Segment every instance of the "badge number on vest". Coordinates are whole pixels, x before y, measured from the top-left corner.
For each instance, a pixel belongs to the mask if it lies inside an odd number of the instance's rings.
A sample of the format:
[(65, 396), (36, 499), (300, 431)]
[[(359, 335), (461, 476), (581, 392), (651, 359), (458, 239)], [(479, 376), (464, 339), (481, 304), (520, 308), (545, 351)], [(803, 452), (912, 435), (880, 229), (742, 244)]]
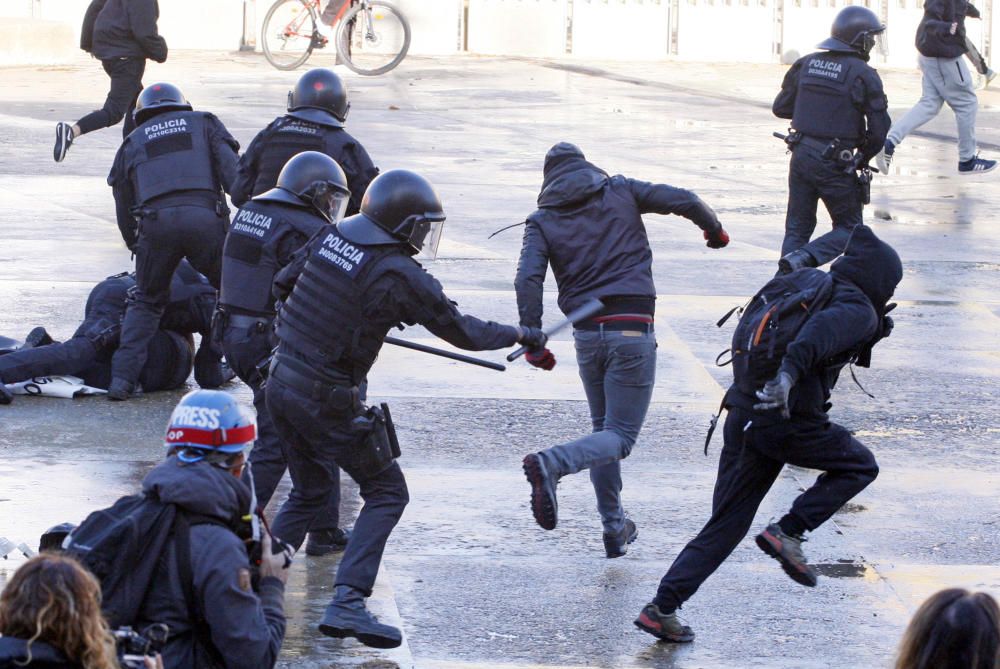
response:
[(243, 234), (250, 236), (256, 239), (261, 239), (265, 237), (272, 226), (273, 222), (272, 217), (246, 209), (241, 209), (238, 213), (230, 229), (231, 232)]
[(807, 76), (816, 77), (823, 79), (832, 81), (843, 82), (846, 76), (846, 69), (843, 63), (822, 58), (811, 58), (808, 64)]
[(353, 278), (355, 278), (366, 261), (366, 253), (362, 250), (341, 238), (337, 234), (330, 233), (325, 238), (316, 254)]

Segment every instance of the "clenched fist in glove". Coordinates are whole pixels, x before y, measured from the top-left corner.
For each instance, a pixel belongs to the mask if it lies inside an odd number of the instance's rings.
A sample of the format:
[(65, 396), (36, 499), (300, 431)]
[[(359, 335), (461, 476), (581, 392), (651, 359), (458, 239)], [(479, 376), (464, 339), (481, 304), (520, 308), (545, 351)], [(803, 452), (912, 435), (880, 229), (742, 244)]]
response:
[(762, 401), (752, 407), (756, 410), (780, 409), (784, 418), (790, 418), (789, 399), (790, 392), (794, 384), (794, 379), (786, 372), (780, 371), (775, 378), (767, 382), (762, 390), (756, 392), (757, 398)]
[(712, 232), (706, 231), (703, 232), (704, 239), (707, 241), (707, 247), (715, 249), (722, 248), (728, 245), (730, 238), (728, 234), (720, 224), (718, 229)]
[(555, 355), (545, 347), (548, 337), (541, 329), (521, 326), (521, 335), (518, 341), (523, 345), (528, 348), (525, 358), (528, 363), (535, 367), (550, 371), (556, 363)]

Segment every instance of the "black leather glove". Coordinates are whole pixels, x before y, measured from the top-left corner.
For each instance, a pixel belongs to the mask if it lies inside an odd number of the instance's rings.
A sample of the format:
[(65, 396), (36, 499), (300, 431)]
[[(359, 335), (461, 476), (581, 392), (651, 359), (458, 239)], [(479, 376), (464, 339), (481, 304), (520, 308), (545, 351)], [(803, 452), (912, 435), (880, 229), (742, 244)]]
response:
[(537, 351), (544, 348), (548, 340), (548, 336), (539, 328), (519, 326), (520, 334), (517, 342), (524, 346), (530, 351)]
[(756, 410), (780, 409), (784, 418), (790, 418), (790, 412), (788, 404), (790, 392), (795, 383), (788, 372), (779, 372), (776, 377), (765, 384), (764, 388), (756, 393), (757, 397), (761, 402), (752, 406)]

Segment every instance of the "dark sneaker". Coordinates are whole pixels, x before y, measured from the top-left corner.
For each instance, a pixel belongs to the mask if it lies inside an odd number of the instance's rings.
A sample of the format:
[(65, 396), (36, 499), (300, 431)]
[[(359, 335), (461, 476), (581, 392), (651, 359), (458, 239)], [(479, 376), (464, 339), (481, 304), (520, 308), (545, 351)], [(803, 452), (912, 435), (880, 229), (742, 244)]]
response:
[(807, 251), (803, 249), (799, 249), (782, 257), (779, 261), (779, 272), (783, 274), (787, 274), (799, 269), (817, 267), (817, 260)]
[(636, 627), (654, 636), (663, 641), (675, 643), (686, 643), (694, 640), (695, 634), (689, 626), (683, 624), (677, 616), (676, 611), (665, 614), (652, 602), (644, 607), (634, 623)]
[(113, 401), (123, 401), (128, 400), (134, 389), (134, 385), (120, 378), (113, 378), (111, 383), (108, 389), (107, 398)]
[(322, 49), (327, 46), (329, 41), (328, 38), (318, 31), (314, 31), (311, 37), (311, 49)]
[(356, 589), (341, 585), (335, 588), (336, 593), (334, 601), (328, 606), (319, 625), (320, 633), (335, 638), (345, 638), (352, 637), (370, 647), (386, 649), (399, 647), (402, 642), (402, 635), (400, 630), (392, 626), (383, 624), (366, 609), (364, 595)]
[(26, 337), (23, 347), (24, 349), (35, 348), (52, 344), (54, 341), (44, 327), (39, 326), (32, 329)]
[(334, 553), (345, 551), (351, 533), (346, 529), (337, 528), (333, 530), (325, 530), (309, 532), (305, 550), (306, 555), (311, 556), (322, 556)]
[(13, 399), (13, 394), (7, 389), (2, 380), (0, 380), (0, 405), (8, 405), (12, 403)]
[(981, 174), (992, 171), (997, 165), (997, 161), (993, 160), (982, 159), (977, 156), (967, 161), (960, 162), (958, 166), (959, 173), (963, 175), (968, 175)]
[(895, 146), (893, 142), (887, 139), (884, 144), (883, 150), (876, 155), (876, 165), (880, 173), (887, 174), (893, 158)]
[(71, 123), (59, 122), (56, 129), (56, 138), (53, 151), (53, 157), (56, 162), (62, 162), (68, 149), (72, 145), (73, 139), (73, 132)]
[(523, 460), (523, 468), (527, 479), (532, 488), (531, 495), (531, 509), (537, 523), (544, 529), (552, 530), (557, 526), (558, 512), (556, 490), (557, 481), (548, 473), (541, 457), (537, 453), (527, 455)]
[(622, 530), (619, 534), (612, 534), (604, 533), (603, 540), (606, 551), (607, 558), (617, 558), (625, 555), (627, 551), (627, 545), (632, 543), (637, 539), (638, 535), (637, 527), (633, 521), (626, 516)]
[(810, 587), (817, 586), (817, 575), (813, 569), (808, 563), (801, 548), (801, 543), (806, 539), (783, 533), (778, 524), (772, 523), (756, 537), (756, 542), (760, 549), (780, 562), (783, 569), (787, 575), (800, 584)]

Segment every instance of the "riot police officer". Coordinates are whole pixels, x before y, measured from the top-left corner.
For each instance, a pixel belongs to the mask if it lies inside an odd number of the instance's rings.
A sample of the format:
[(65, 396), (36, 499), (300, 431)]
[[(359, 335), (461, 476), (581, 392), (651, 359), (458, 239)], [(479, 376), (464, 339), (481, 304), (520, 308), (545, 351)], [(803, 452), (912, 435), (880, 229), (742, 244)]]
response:
[[(350, 193), (344, 172), (332, 158), (319, 152), (309, 151), (294, 155), (278, 174), (276, 187), (253, 198), (238, 211), (230, 227), (224, 247), (220, 307), (222, 314), (222, 345), (228, 362), (241, 379), (252, 389), (254, 405), (257, 411), (258, 436), (250, 456), (258, 503), (262, 508), (266, 507), (287, 468), (280, 440), (266, 407), (261, 366), (270, 355), (273, 344), (271, 340), (275, 308), (271, 290), (275, 274), (289, 263), (293, 254), (327, 223), (339, 221), (343, 216)], [(332, 488), (327, 509), (310, 531), (306, 551), (310, 555), (320, 555), (346, 546), (347, 534), (338, 528), (340, 492), (339, 473)]]
[(357, 482), (364, 502), (335, 578), (335, 595), (318, 627), (322, 633), (336, 638), (355, 637), (368, 646), (391, 648), (401, 644), (401, 631), (374, 619), (366, 608), (386, 542), (408, 502), (407, 486), (397, 462), (394, 433), (382, 410), (364, 407), (358, 385), (365, 379), (380, 350), (388, 330), (397, 324), (419, 324), (452, 344), (468, 350), (498, 349), (520, 342), (535, 350), (543, 348), (546, 337), (539, 329), (502, 325), (461, 314), (444, 293), (440, 284), (411, 257), (423, 249), (434, 255), (445, 216), (439, 197), (427, 179), (407, 170), (391, 170), (375, 178), (364, 195), (360, 213), (316, 234), (276, 278), (274, 293), (284, 303), (277, 315), (276, 333), (279, 341), (266, 389), (266, 403), (279, 433), (284, 439), (294, 489), (275, 520), (273, 532), (294, 547), (300, 545), (308, 527), (323, 511), (337, 464)]
[[(824, 50), (801, 57), (787, 72), (772, 108), (777, 117), (791, 120), (791, 132), (786, 140), (792, 153), (789, 170), (789, 196), (779, 268), (781, 272), (824, 264), (842, 253), (853, 227), (863, 222), (862, 211), (870, 176), (867, 164), (881, 150), (890, 126), (887, 101), (879, 74), (867, 64), (877, 37), (886, 30), (871, 9), (850, 5), (839, 12), (832, 26), (831, 37), (817, 46)], [(818, 200), (822, 200), (832, 218), (833, 230), (809, 242), (815, 227)]]
[(220, 285), (222, 248), (228, 224), (228, 211), (222, 190), (228, 191), (235, 175), (239, 144), (213, 114), (195, 111), (176, 86), (159, 82), (148, 87), (139, 96), (134, 114), (137, 126), (120, 147), (107, 181), (114, 191), (118, 224), (127, 246), (136, 253), (136, 295), (124, 318), (120, 347), (113, 358), (113, 377), (108, 396), (114, 400), (125, 400), (130, 396), (145, 358), (145, 344), (155, 331), (167, 300), (170, 278), (181, 259), (186, 257), (217, 289)]
[(318, 68), (306, 72), (288, 95), (287, 114), (274, 120), (254, 138), (239, 161), (237, 175), (231, 192), (234, 205), (241, 206), (251, 197), (258, 195), (274, 187), (279, 173), (290, 157), (302, 151), (319, 151), (333, 158), (346, 174), (351, 196), (346, 213), (351, 216), (358, 212), (362, 198), (370, 182), (379, 172), (363, 146), (343, 128), (350, 107), (345, 86), (337, 74), (328, 69)]

